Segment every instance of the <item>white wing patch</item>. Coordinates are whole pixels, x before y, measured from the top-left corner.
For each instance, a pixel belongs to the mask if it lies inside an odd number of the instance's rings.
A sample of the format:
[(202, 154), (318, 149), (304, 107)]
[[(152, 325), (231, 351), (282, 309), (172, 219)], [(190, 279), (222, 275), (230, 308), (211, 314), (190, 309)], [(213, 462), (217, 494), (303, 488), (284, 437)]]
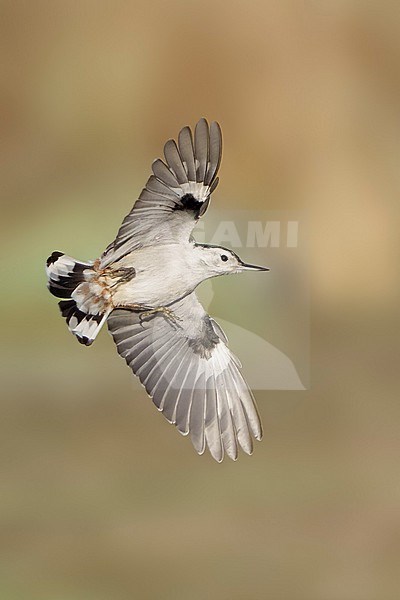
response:
[(194, 181), (189, 181), (189, 182), (181, 184), (181, 188), (182, 190), (180, 195), (182, 196), (186, 194), (191, 194), (195, 199), (203, 202), (207, 199), (210, 194), (210, 187), (198, 182)]

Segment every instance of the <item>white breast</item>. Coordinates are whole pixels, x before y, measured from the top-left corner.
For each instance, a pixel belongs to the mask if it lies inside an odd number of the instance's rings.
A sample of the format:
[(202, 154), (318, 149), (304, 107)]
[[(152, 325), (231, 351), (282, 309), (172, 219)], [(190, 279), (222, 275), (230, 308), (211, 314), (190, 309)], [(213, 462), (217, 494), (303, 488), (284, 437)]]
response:
[(152, 307), (165, 306), (191, 292), (199, 282), (190, 266), (190, 260), (193, 249), (191, 244), (183, 245), (153, 246), (136, 250), (119, 261), (116, 267), (135, 267), (136, 276), (129, 282), (119, 285), (113, 295), (113, 302), (115, 306), (122, 306), (132, 304), (139, 304)]

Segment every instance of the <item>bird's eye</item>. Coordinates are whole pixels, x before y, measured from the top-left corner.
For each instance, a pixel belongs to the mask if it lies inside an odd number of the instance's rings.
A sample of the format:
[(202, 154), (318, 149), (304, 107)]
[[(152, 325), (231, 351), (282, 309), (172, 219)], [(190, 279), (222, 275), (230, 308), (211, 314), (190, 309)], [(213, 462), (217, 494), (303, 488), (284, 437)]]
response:
[(221, 255), (221, 260), (224, 262), (228, 261), (228, 256), (224, 254)]

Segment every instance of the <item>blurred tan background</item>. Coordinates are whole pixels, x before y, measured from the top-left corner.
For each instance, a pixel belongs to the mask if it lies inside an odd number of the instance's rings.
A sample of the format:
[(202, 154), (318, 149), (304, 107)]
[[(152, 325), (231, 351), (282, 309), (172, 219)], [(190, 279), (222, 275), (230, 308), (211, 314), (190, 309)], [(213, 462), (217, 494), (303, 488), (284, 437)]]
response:
[[(400, 502), (399, 471), (399, 229), (400, 83), (399, 6), (395, 3), (331, 0), (224, 2), (165, 1), (1, 1), (2, 124), (1, 301), (1, 531), (0, 598), (7, 600), (212, 599), (235, 600), (389, 600), (399, 598)], [(67, 331), (45, 286), (44, 259), (56, 248), (82, 259), (96, 257), (111, 239), (145, 182), (152, 159), (158, 156), (165, 140), (203, 115), (222, 122), (225, 144), (221, 183), (213, 201), (223, 208), (307, 210), (310, 224), (311, 314), (311, 391), (256, 393), (267, 434), (252, 456), (218, 465), (207, 455), (199, 458), (186, 441), (158, 414), (115, 351), (110, 337), (105, 332), (90, 350), (80, 346)], [(248, 326), (256, 330), (256, 309), (250, 310)], [(217, 302), (224, 303), (224, 284), (219, 284)]]

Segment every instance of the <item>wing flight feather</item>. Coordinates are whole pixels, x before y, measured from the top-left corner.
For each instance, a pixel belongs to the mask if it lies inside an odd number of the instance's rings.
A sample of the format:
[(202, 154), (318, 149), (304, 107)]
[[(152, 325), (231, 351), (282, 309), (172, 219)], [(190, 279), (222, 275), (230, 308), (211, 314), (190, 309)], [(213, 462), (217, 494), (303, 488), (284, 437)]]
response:
[(253, 449), (252, 436), (259, 440), (262, 436), (261, 422), (253, 396), (241, 374), (238, 361), (227, 346), (226, 338), (221, 329), (207, 314), (193, 292), (169, 307), (178, 319), (174, 320), (158, 312), (140, 319), (140, 313), (125, 309), (115, 309), (108, 318), (108, 326), (120, 354), (139, 378), (158, 409), (184, 435), (190, 434), (191, 440), (197, 452), (202, 455), (207, 445), (214, 459), (221, 462), (225, 454), (236, 461), (239, 446), (249, 455)]
[(195, 127), (194, 141), (190, 127), (183, 127), (178, 136), (178, 144), (172, 139), (168, 140), (164, 147), (165, 160), (157, 159), (151, 164), (153, 172), (129, 214), (125, 217), (115, 239), (106, 249), (101, 258), (101, 269), (106, 267), (137, 248), (149, 245), (167, 243), (183, 243), (189, 240), (192, 231), (198, 220), (205, 212), (209, 204), (211, 194), (219, 183), (217, 175), (222, 158), (222, 136), (220, 126), (215, 121), (209, 126), (207, 120), (202, 117)]

